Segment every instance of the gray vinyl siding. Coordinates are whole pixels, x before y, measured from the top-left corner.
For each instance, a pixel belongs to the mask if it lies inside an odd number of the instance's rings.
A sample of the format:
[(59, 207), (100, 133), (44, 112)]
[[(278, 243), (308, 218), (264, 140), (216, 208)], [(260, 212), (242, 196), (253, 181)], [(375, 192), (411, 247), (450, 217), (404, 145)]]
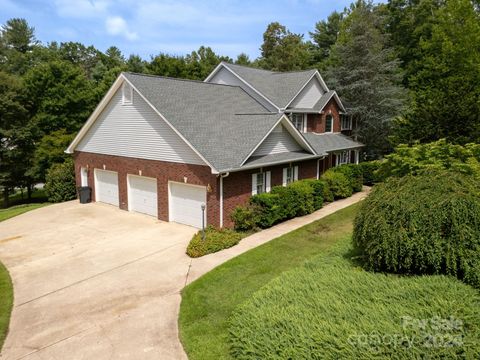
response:
[(222, 67), (208, 82), (212, 83), (228, 85), (238, 86), (242, 88), (246, 92), (255, 99), (269, 111), (277, 112), (277, 109), (272, 106), (272, 105), (243, 82), (234, 75), (228, 70)]
[(304, 150), (282, 125), (278, 125), (267, 137), (259, 147), (255, 151), (251, 156), (261, 156), (294, 151), (299, 151)]
[(310, 81), (305, 87), (297, 96), (289, 107), (294, 108), (312, 108), (320, 99), (324, 92), (317, 78), (315, 77), (310, 80)]
[(205, 163), (171, 128), (137, 93), (133, 90), (133, 103), (122, 105), (122, 91), (121, 86), (75, 149), (80, 151), (103, 154), (172, 162), (205, 165)]

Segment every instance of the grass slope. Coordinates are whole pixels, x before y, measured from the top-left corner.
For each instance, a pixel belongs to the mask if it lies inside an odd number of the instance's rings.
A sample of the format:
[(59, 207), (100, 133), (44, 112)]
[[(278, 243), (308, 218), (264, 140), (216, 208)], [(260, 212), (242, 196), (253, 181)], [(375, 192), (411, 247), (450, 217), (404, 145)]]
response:
[(0, 222), (19, 215), (24, 213), (44, 206), (49, 205), (49, 203), (34, 203), (32, 204), (28, 204), (15, 206), (5, 209), (0, 209)]
[[(237, 309), (231, 319), (230, 335), (233, 354), (236, 359), (248, 360), (261, 359), (356, 359), (393, 358), (398, 359), (459, 358), (480, 359), (480, 294), (473, 288), (451, 277), (441, 276), (417, 276), (405, 277), (368, 272), (351, 262), (352, 255), (350, 237), (346, 236), (331, 250), (314, 258), (304, 265), (282, 274), (256, 293), (244, 304)], [(426, 320), (426, 326), (417, 324), (417, 320)]]
[(13, 289), (11, 280), (8, 272), (6, 268), (0, 262), (0, 351), (4, 341), (8, 332), (8, 328), (13, 301)]
[(179, 319), (180, 337), (186, 351), (191, 360), (200, 359), (226, 359), (231, 358), (229, 354), (228, 333), (229, 319), (236, 307), (251, 297), (256, 291), (283, 272), (301, 265), (308, 259), (323, 252), (340, 238), (351, 235), (353, 218), (359, 206), (354, 205), (313, 223), (308, 225), (254, 249), (221, 265), (185, 288), (182, 293), (182, 301)]

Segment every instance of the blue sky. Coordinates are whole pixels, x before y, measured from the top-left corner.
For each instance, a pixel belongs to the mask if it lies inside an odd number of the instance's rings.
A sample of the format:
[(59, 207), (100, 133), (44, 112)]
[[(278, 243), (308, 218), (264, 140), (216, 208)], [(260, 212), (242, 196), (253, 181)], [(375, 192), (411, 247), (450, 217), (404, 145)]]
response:
[(161, 52), (178, 55), (186, 54), (202, 45), (209, 46), (217, 53), (235, 58), (240, 52), (246, 52), (252, 59), (258, 56), (263, 33), (268, 23), (278, 21), (294, 32), (303, 34), (309, 39), (308, 31), (312, 31), (316, 22), (327, 17), (333, 10), (342, 10), (352, 0), (280, 0), (256, 1), (252, 0), (210, 1), (178, 0), (157, 1), (149, 0), (32, 0), (0, 0), (0, 23), (4, 24), (11, 17), (21, 17), (27, 19), (30, 25), (35, 27), (37, 38), (44, 43), (53, 42), (77, 41), (87, 45), (93, 45), (103, 51), (112, 45), (119, 47), (125, 55), (137, 54), (146, 59)]

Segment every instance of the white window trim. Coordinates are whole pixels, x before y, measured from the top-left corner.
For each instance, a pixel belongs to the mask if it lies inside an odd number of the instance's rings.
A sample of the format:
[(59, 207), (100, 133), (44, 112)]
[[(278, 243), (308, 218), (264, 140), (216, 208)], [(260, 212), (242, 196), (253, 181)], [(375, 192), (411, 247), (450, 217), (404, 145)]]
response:
[[(335, 120), (332, 114), (327, 114), (325, 118), (325, 133), (333, 133), (334, 127), (334, 120)], [(329, 131), (327, 131), (327, 118), (330, 116), (332, 119), (331, 126), (331, 130)]]
[(262, 174), (263, 174), (264, 186), (264, 192), (268, 193), (271, 189), (271, 173), (272, 172), (268, 171), (267, 172), (263, 172), (255, 173), (252, 174), (252, 195), (256, 195), (258, 194), (257, 187), (257, 175)]
[(302, 113), (290, 113), (288, 116), (289, 119), (293, 126), (298, 129), (296, 126), (296, 125), (293, 120), (293, 116), (303, 115), (302, 116), (301, 130), (298, 131), (301, 132), (306, 133), (307, 131), (307, 118), (305, 113), (301, 114)]
[[(341, 115), (341, 130), (352, 130), (352, 121), (351, 117), (350, 117), (346, 115)], [(349, 125), (348, 127), (344, 127), (344, 119), (348, 119), (348, 123)]]
[(297, 181), (298, 179), (298, 166), (291, 166), (289, 167), (283, 168), (283, 172), (282, 183), (283, 186), (287, 186), (289, 184), (287, 180), (287, 175), (288, 169), (292, 169), (293, 173), (293, 178), (291, 182)]
[[(336, 166), (338, 166), (351, 163), (350, 162), (350, 159), (351, 155), (350, 150), (346, 150), (346, 151), (339, 152), (335, 154), (336, 156), (335, 155)], [(343, 159), (343, 155), (345, 155), (345, 160)]]
[[(122, 105), (126, 105), (133, 104), (133, 87), (129, 84), (126, 82), (125, 81), (122, 85)], [(130, 99), (129, 101), (125, 95), (126, 91), (128, 91), (129, 90)]]

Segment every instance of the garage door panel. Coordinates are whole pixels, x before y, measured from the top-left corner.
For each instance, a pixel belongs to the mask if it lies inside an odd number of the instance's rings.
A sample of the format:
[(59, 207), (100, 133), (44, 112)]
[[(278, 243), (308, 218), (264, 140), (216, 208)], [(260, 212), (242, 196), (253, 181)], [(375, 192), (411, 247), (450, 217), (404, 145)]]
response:
[(202, 223), (202, 214), (201, 205), (206, 203), (206, 191), (205, 187), (202, 187), (185, 184), (171, 182), (169, 185), (170, 189), (170, 221), (176, 222), (196, 227), (201, 229)]
[(129, 196), (129, 210), (132, 211), (138, 212), (157, 217), (158, 213), (158, 206), (157, 183), (155, 178), (142, 177), (130, 175), (128, 176)]
[(98, 169), (94, 169), (95, 183), (96, 201), (105, 203), (117, 206), (119, 206), (118, 176), (117, 172), (102, 170)]

